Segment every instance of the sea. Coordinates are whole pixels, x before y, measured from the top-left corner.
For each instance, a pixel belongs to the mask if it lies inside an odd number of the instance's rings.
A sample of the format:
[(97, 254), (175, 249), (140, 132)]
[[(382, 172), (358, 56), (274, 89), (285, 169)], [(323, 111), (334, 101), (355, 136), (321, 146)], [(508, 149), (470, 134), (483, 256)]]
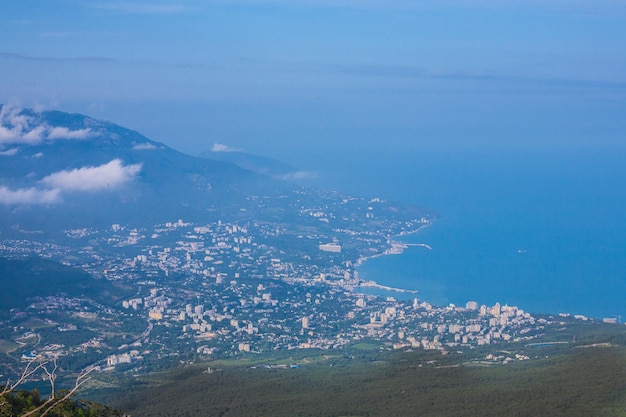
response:
[(392, 149), (354, 150), (350, 156), (327, 157), (319, 165), (318, 185), (362, 196), (373, 196), (425, 206), (438, 214), (438, 219), (429, 227), (413, 235), (397, 239), (409, 243), (422, 243), (432, 247), (410, 246), (402, 254), (373, 258), (363, 263), (358, 269), (359, 277), (384, 285), (418, 291), (417, 295), (368, 289), (369, 293), (400, 298), (417, 298), (435, 305), (465, 305), (469, 300), (488, 305), (513, 305), (532, 313), (584, 315), (588, 317), (626, 319), (626, 146), (539, 147), (504, 149)]

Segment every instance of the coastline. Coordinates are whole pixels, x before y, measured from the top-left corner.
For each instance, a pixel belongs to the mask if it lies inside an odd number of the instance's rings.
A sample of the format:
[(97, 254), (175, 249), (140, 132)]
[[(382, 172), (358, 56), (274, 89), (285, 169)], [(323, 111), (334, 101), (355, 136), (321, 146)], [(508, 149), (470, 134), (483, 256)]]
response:
[[(409, 233), (391, 233), (393, 240), (430, 243), (434, 251), (426, 252), (409, 247), (400, 258), (380, 258), (381, 252), (390, 247), (386, 242), (387, 235), (378, 235), (377, 252), (362, 251), (353, 258), (353, 262), (363, 254), (358, 270), (363, 280), (373, 280), (381, 284), (419, 290), (420, 298), (437, 306), (440, 302), (462, 304), (471, 299), (486, 304), (501, 302), (522, 307), (527, 311), (554, 314), (564, 312), (600, 318), (619, 315), (626, 317), (624, 274), (626, 242), (626, 221), (623, 214), (626, 203), (626, 187), (616, 187), (625, 176), (626, 166), (623, 162), (624, 146), (618, 152), (594, 151), (591, 158), (580, 149), (567, 154), (530, 148), (527, 155), (533, 158), (534, 170), (527, 172), (513, 153), (472, 153), (472, 159), (459, 153), (443, 158), (443, 154), (428, 154), (433, 158), (422, 165), (414, 162), (425, 155), (416, 151), (406, 154), (406, 159), (388, 158), (380, 169), (403, 175), (384, 178), (377, 172), (366, 179), (360, 176), (350, 184), (372, 193), (377, 192), (393, 200), (436, 208), (441, 216), (429, 219), (432, 227), (418, 235), (406, 237)], [(415, 178), (431, 176), (428, 192), (415, 186)], [(597, 201), (585, 197), (589, 193), (607, 198), (613, 205), (598, 205)], [(461, 175), (452, 168), (467, 161), (467, 175)], [(386, 295), (383, 290), (363, 288), (369, 294)], [(576, 187), (571, 187), (570, 178), (586, 179)], [(569, 175), (554, 175), (556, 166)], [(339, 165), (349, 173), (354, 165)], [(597, 176), (583, 176), (583, 172), (597, 172)], [(373, 154), (370, 161), (379, 161), (379, 155)], [(494, 195), (493, 186), (501, 191), (502, 195)], [(496, 167), (502, 175), (492, 176)], [(511, 184), (510, 178), (524, 178)], [(410, 232), (422, 225), (414, 223)], [(378, 258), (366, 263), (373, 254)]]
[[(424, 247), (430, 250), (433, 248), (430, 245), (422, 243), (409, 243), (401, 242), (390, 237), (388, 237), (387, 244), (390, 246), (382, 252), (374, 255), (362, 256), (355, 261), (354, 266), (358, 268), (360, 266), (367, 260), (389, 255), (403, 254), (406, 249), (411, 246), (415, 246)], [(428, 223), (414, 230), (407, 231), (393, 237), (403, 237), (412, 235), (418, 233), (418, 232), (431, 226), (432, 221), (428, 221)]]
[(414, 290), (399, 288), (392, 287), (379, 284), (374, 281), (365, 281), (358, 284), (358, 288), (374, 288), (392, 292), (418, 294), (418, 290)]
[[(429, 250), (433, 249), (430, 245), (423, 243), (410, 243), (402, 242), (398, 240), (394, 240), (394, 238), (413, 235), (432, 225), (432, 221), (428, 221), (428, 223), (420, 226), (417, 229), (402, 233), (393, 237), (389, 237), (387, 241), (388, 248), (381, 253), (368, 256), (361, 256), (354, 264), (355, 268), (359, 268), (368, 260), (391, 255), (402, 255), (406, 249), (410, 247), (422, 247)], [(418, 294), (418, 290), (403, 288), (398, 288), (380, 284), (375, 279), (361, 282), (355, 286), (351, 286), (353, 290), (360, 288), (373, 288), (390, 292), (401, 293)]]

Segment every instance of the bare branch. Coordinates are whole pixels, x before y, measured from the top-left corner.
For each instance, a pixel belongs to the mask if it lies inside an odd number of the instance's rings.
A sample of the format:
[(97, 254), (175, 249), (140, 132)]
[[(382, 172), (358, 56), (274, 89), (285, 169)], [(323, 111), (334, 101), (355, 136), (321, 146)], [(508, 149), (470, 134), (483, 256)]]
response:
[(40, 362), (36, 367), (32, 368), (31, 367), (36, 361), (31, 359), (27, 364), (21, 375), (16, 382), (13, 383), (9, 380), (7, 380), (7, 383), (0, 394), (0, 396), (9, 393), (13, 391), (20, 385), (29, 377), (40, 369), (44, 368), (48, 362)]
[(58, 367), (56, 359), (53, 362), (54, 366), (52, 370), (50, 371), (47, 366), (43, 366), (42, 368), (46, 374), (50, 382), (51, 388), (51, 394), (50, 396), (53, 400), (55, 397), (55, 389), (56, 371)]
[(51, 393), (50, 397), (36, 408), (21, 415), (20, 417), (25, 417), (36, 416), (43, 417), (53, 410), (55, 406), (67, 400), (74, 395), (79, 388), (92, 378), (88, 376), (95, 368), (83, 370), (76, 378), (74, 386), (61, 397), (59, 398), (56, 397), (55, 383), (57, 376), (58, 363), (54, 359), (52, 369), (49, 368), (49, 362), (40, 362), (34, 367), (35, 361), (29, 361), (21, 376), (12, 384), (9, 380), (0, 393), (0, 405), (6, 402), (2, 397), (6, 394), (11, 393), (28, 378), (35, 373), (40, 370), (44, 372), (50, 382), (51, 388)]
[[(43, 417), (49, 413), (56, 405), (61, 403), (67, 400), (74, 395), (77, 390), (85, 383), (92, 378), (88, 376), (93, 370), (93, 368), (89, 369), (89, 370), (81, 372), (76, 379), (74, 387), (66, 393), (62, 398), (56, 399), (52, 396), (45, 402), (41, 405), (35, 409), (27, 413), (22, 415), (21, 417), (27, 417), (33, 415), (39, 411), (43, 410), (39, 417)], [(56, 362), (55, 367), (52, 372), (54, 378), (50, 380), (52, 381), (57, 377), (54, 373), (56, 370)]]

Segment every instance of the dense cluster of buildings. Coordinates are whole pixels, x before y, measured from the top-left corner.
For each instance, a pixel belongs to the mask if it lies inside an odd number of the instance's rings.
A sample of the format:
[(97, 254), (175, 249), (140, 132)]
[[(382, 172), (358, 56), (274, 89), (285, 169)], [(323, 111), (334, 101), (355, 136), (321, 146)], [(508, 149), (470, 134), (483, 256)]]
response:
[[(90, 313), (108, 327), (106, 331), (94, 324), (90, 330), (101, 333), (87, 341), (95, 358), (92, 364), (103, 370), (123, 366), (139, 366), (168, 357), (192, 359), (198, 357), (235, 356), (286, 349), (336, 349), (360, 343), (370, 343), (382, 349), (436, 349), (445, 353), (452, 350), (535, 338), (548, 323), (512, 306), (486, 306), (470, 300), (465, 306), (434, 306), (420, 300), (400, 300), (363, 294), (356, 269), (357, 259), (401, 250), (402, 246), (391, 241), (390, 235), (415, 231), (429, 223), (426, 218), (388, 222), (386, 227), (333, 227), (332, 221), (343, 218), (347, 222), (348, 216), (321, 208), (301, 212), (303, 216), (329, 227), (319, 228), (253, 222), (238, 224), (221, 221), (205, 224), (194, 224), (180, 220), (159, 225), (151, 229), (130, 228), (116, 224), (105, 230), (73, 230), (66, 233), (68, 239), (82, 242), (75, 251), (63, 246), (34, 244), (29, 241), (4, 243), (2, 251), (33, 253), (55, 259), (80, 259), (80, 266), (97, 278), (136, 286), (136, 293), (110, 307), (66, 299), (53, 305), (49, 299), (45, 305), (48, 310), (66, 310), (69, 318)], [(378, 215), (375, 206), (381, 202), (372, 200), (362, 214), (367, 220)], [(35, 302), (28, 313), (37, 315), (43, 311)], [(123, 330), (142, 320), (142, 330)], [(66, 348), (65, 354), (76, 354), (76, 348)], [(71, 329), (79, 332), (82, 322)]]
[[(137, 254), (107, 268), (107, 277), (127, 276), (134, 270), (141, 270), (152, 277), (153, 281), (143, 281), (147, 294), (122, 301), (122, 308), (145, 316), (156, 328), (165, 327), (168, 333), (191, 342), (187, 345), (200, 355), (237, 355), (243, 352), (266, 352), (279, 349), (335, 349), (361, 342), (375, 342), (388, 349), (416, 348), (445, 350), (532, 339), (540, 332), (546, 320), (535, 318), (517, 307), (496, 305), (490, 307), (471, 301), (464, 306), (433, 306), (415, 299), (409, 301), (367, 295), (359, 292), (359, 279), (350, 260), (322, 269), (318, 263), (308, 266), (293, 261), (306, 255), (295, 252), (288, 255), (272, 244), (272, 238), (280, 237), (281, 229), (266, 230), (261, 234), (240, 226), (220, 222), (210, 225), (197, 226), (178, 220), (149, 232), (126, 231), (139, 239), (135, 245)], [(117, 236), (107, 238), (110, 245), (122, 245), (129, 240), (123, 228), (116, 228)], [(179, 277), (176, 285), (164, 285), (160, 277)], [(319, 252), (326, 252), (320, 243)]]

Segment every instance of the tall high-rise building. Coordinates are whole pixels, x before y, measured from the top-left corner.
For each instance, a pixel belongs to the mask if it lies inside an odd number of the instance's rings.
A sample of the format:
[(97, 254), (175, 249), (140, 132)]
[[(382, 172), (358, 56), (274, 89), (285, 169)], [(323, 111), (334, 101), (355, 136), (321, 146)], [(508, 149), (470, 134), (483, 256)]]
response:
[(491, 312), (491, 314), (495, 316), (499, 316), (501, 313), (501, 306), (499, 302), (495, 302), (497, 303), (492, 307)]

